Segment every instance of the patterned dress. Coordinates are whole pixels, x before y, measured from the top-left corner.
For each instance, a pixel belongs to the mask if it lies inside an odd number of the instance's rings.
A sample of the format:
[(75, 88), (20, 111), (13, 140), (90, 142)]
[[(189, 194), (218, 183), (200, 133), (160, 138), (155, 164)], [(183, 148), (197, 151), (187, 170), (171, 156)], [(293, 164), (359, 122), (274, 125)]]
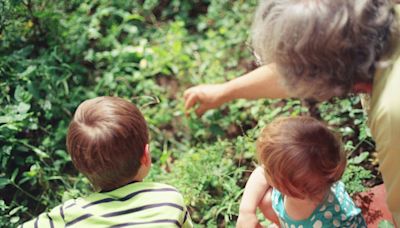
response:
[(280, 221), (281, 227), (288, 228), (308, 228), (335, 227), (366, 228), (367, 226), (359, 208), (357, 208), (352, 199), (345, 190), (343, 183), (339, 181), (332, 186), (329, 193), (326, 198), (322, 201), (308, 218), (303, 220), (294, 220), (289, 217), (284, 208), (284, 197), (277, 189), (273, 189), (272, 194), (272, 206)]

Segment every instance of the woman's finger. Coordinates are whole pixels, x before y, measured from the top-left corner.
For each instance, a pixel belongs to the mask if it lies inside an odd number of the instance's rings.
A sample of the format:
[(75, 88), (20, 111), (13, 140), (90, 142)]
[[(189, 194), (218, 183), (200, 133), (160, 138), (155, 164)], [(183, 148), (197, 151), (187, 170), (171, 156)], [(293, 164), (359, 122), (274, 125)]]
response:
[(186, 100), (191, 93), (192, 93), (193, 87), (190, 88), (185, 90), (183, 96), (185, 100)]
[(198, 100), (198, 97), (196, 93), (190, 93), (187, 97), (185, 101), (185, 109), (188, 110), (194, 106)]
[(206, 106), (207, 105), (201, 104), (195, 111), (196, 115), (199, 117), (200, 117), (208, 110), (210, 109)]

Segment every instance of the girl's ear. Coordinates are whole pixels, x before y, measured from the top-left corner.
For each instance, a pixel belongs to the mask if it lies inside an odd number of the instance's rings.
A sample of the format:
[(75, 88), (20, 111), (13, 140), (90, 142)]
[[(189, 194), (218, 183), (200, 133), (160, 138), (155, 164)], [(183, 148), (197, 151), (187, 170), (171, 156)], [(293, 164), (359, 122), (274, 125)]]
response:
[(144, 152), (141, 159), (141, 164), (147, 167), (151, 166), (151, 156), (149, 146), (149, 144), (146, 144), (144, 150)]

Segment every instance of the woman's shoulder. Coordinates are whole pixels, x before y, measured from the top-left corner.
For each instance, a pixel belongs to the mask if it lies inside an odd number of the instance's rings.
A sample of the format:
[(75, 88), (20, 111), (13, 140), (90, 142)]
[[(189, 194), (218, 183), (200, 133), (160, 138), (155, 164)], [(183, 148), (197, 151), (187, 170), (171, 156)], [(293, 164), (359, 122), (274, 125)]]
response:
[(392, 127), (390, 126), (400, 127), (400, 90), (398, 86), (400, 83), (400, 58), (396, 58), (398, 59), (386, 66), (382, 66), (377, 70), (378, 72), (375, 76), (374, 81), (370, 107), (369, 114), (369, 125), (372, 131), (382, 129), (387, 129)]

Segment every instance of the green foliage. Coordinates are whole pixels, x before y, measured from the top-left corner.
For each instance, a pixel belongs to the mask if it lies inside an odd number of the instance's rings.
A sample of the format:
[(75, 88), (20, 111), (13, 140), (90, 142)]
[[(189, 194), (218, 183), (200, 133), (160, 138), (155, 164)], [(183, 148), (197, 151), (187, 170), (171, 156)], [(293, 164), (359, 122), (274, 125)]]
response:
[(233, 159), (235, 154), (234, 147), (231, 142), (225, 141), (218, 141), (211, 145), (197, 147), (182, 155), (175, 163), (170, 173), (163, 176), (164, 181), (173, 185), (180, 189), (189, 205), (193, 210), (191, 215), (195, 221), (199, 221), (210, 226), (217, 226), (216, 222), (222, 220), (226, 222), (233, 221), (233, 217), (237, 215), (242, 190), (237, 184), (237, 180), (241, 178), (245, 167), (237, 167)]
[(360, 165), (367, 157), (369, 152), (365, 152), (355, 157), (348, 160), (348, 164), (344, 174), (343, 175), (342, 180), (345, 184), (346, 190), (351, 194), (358, 192), (366, 191), (365, 190), (364, 181), (365, 181), (372, 178), (373, 176), (370, 170), (365, 169), (365, 168)]
[(353, 165), (348, 165), (346, 170), (341, 180), (345, 183), (346, 189), (350, 194), (354, 194), (353, 193), (365, 191), (364, 182), (364, 181), (372, 178), (373, 176), (371, 173), (371, 171), (367, 170), (361, 166)]
[[(0, 202), (0, 227), (7, 227), (19, 224), (64, 201), (90, 192), (89, 182), (75, 170), (66, 151), (65, 137), (68, 124), (76, 107), (85, 99), (103, 95), (117, 95), (132, 101), (141, 108), (148, 122), (152, 137), (151, 146), (154, 165), (149, 179), (174, 185), (183, 193), (191, 211), (194, 222), (200, 226), (234, 226), (241, 194), (249, 174), (254, 167), (254, 141), (260, 128), (278, 116), (284, 115), (288, 116), (307, 115), (308, 111), (299, 100), (267, 100), (249, 101), (239, 100), (207, 113), (201, 118), (185, 116), (181, 97), (184, 89), (194, 84), (222, 82), (233, 78), (253, 68), (252, 57), (247, 43), (252, 14), (257, 1), (202, 0), (186, 1), (175, 0), (93, 1), (62, 0), (58, 1), (38, 0), (2, 0), (0, 5), (0, 192), (3, 198)], [(357, 96), (319, 105), (321, 117), (345, 136), (346, 149), (352, 157), (364, 151), (373, 151), (373, 146)], [(363, 168), (349, 162), (348, 170), (343, 178), (351, 192), (360, 191), (364, 180), (371, 178)]]
[(378, 228), (394, 228), (395, 226), (390, 222), (386, 220), (384, 220), (380, 222), (379, 221)]

